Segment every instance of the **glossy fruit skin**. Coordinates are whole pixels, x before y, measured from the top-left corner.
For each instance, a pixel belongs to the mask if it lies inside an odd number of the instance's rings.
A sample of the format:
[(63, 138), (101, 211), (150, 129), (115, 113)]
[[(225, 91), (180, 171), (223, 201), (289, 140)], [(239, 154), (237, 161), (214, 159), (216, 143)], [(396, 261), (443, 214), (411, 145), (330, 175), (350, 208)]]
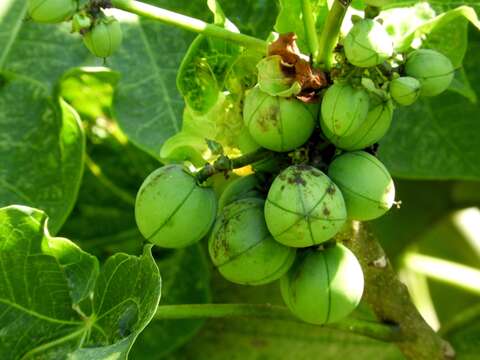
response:
[(106, 58), (110, 56), (120, 47), (122, 40), (122, 32), (120, 24), (114, 17), (106, 17), (95, 24), (91, 30), (85, 34), (83, 38), (85, 46), (89, 49), (92, 54), (101, 58)]
[(254, 173), (250, 175), (240, 177), (230, 182), (223, 191), (219, 199), (218, 204), (218, 212), (220, 212), (228, 205), (241, 199), (248, 198), (259, 198), (261, 197), (259, 180)]
[(401, 105), (407, 106), (413, 104), (417, 100), (420, 95), (421, 89), (421, 84), (416, 78), (408, 76), (403, 76), (405, 77), (400, 77), (391, 81), (389, 88), (390, 94), (393, 99), (397, 103)]
[(349, 62), (358, 67), (372, 67), (380, 64), (393, 55), (393, 43), (390, 37), (382, 25), (375, 21), (370, 19), (364, 19), (354, 24), (354, 25), (345, 38), (344, 45), (345, 54)]
[(363, 149), (376, 143), (384, 136), (390, 127), (392, 120), (394, 108), (393, 104), (390, 100), (386, 100), (379, 103), (371, 108), (365, 119), (355, 131), (354, 133), (348, 136), (336, 136), (322, 123), (322, 129), (326, 137), (337, 147), (341, 149), (350, 151)]
[(280, 279), (281, 292), (284, 302), (293, 314), (305, 322), (319, 325), (338, 321), (347, 316), (356, 308), (360, 301), (363, 293), (364, 282), (363, 273), (359, 263), (354, 254), (340, 243), (322, 250), (309, 251), (298, 258), (287, 274)]
[(365, 221), (374, 219), (380, 217), (390, 209), (393, 204), (395, 196), (395, 189), (393, 181), (388, 171), (382, 163), (375, 157), (363, 151), (356, 151), (343, 154), (334, 159), (329, 167), (328, 174), (341, 190), (344, 197), (349, 219)]
[(135, 216), (138, 228), (144, 237), (151, 242), (159, 246), (169, 248), (179, 248), (187, 246), (200, 240), (208, 233), (215, 219), (217, 203), (214, 191), (210, 188), (198, 186), (193, 176), (185, 172), (181, 165), (166, 165), (154, 171), (145, 179), (138, 192), (135, 205)]
[(450, 60), (444, 55), (436, 51), (428, 49), (422, 49), (414, 51), (408, 55), (405, 65), (405, 70), (406, 74), (415, 78), (421, 83), (421, 96), (435, 96), (441, 93), (447, 89), (452, 81), (454, 76), (454, 69)]
[(368, 114), (369, 106), (369, 97), (367, 92), (361, 88), (357, 89), (346, 83), (335, 83), (327, 89), (323, 97), (321, 107), (321, 126), (329, 131), (335, 136), (348, 136), (353, 135), (363, 122)]
[(324, 173), (313, 167), (306, 165), (295, 165), (287, 168), (276, 177), (269, 190), (265, 207), (265, 218), (269, 231), (278, 242), (291, 247), (306, 247), (319, 244), (333, 237), (344, 225), (347, 216), (345, 204), (341, 191)]
[(292, 150), (304, 144), (308, 139), (313, 131), (318, 112), (318, 104), (307, 104), (300, 101), (295, 98), (287, 98), (276, 96), (271, 96), (260, 90), (258, 85), (246, 93), (244, 108), (244, 122), (254, 140), (263, 147), (274, 151), (283, 152)]
[(28, 0), (28, 13), (31, 18), (36, 22), (41, 23), (59, 23), (64, 21), (71, 17), (75, 12), (77, 8), (77, 4), (75, 0)]
[(274, 240), (266, 227), (263, 215), (264, 200), (257, 198), (248, 198), (236, 201), (225, 207), (216, 221), (210, 237), (208, 245), (209, 253), (213, 263), (218, 269), (222, 276), (234, 283), (246, 285), (262, 285), (276, 280), (285, 274), (293, 263), (295, 258), (295, 249), (284, 246)]

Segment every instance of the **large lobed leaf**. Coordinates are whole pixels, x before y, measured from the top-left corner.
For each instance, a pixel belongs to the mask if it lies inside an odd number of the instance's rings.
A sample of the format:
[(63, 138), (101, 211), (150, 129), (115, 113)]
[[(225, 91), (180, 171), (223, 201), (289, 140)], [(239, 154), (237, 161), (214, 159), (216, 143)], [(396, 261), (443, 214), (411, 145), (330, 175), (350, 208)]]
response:
[(70, 358), (77, 359), (105, 359), (108, 355), (112, 359), (126, 359), (130, 348), (138, 335), (153, 317), (159, 301), (161, 284), (159, 272), (150, 252), (151, 247), (146, 247), (141, 257), (118, 254), (108, 259), (100, 273), (97, 259), (83, 251), (67, 239), (51, 237), (46, 228), (47, 216), (41, 211), (21, 206), (11, 206), (0, 209), (0, 306), (1, 320), (0, 357), (6, 360), (32, 357), (46, 359)]

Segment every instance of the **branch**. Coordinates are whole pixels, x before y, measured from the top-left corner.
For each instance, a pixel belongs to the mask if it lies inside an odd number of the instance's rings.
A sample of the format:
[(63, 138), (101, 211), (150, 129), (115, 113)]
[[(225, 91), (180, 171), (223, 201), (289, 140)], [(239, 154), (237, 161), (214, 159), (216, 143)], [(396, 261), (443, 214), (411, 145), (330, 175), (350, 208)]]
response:
[[(299, 322), (305, 324), (304, 322), (294, 317), (286, 307), (267, 304), (190, 304), (186, 305), (163, 305), (159, 306), (154, 318), (155, 320), (176, 319), (209, 318), (251, 317)], [(344, 331), (351, 332), (378, 340), (383, 341), (395, 341), (400, 339), (400, 333), (397, 327), (380, 323), (349, 318), (343, 321), (332, 324), (328, 324), (323, 327)]]
[(346, 5), (343, 5), (340, 0), (334, 0), (332, 7), (329, 12), (326, 19), (325, 24), (320, 37), (318, 46), (319, 50), (316, 59), (316, 63), (323, 64), (323, 69), (329, 71), (332, 65), (333, 52), (338, 41), (341, 26), (344, 18), (347, 11), (350, 0), (345, 1)]
[(440, 360), (454, 358), (454, 351), (450, 345), (431, 329), (421, 316), (412, 302), (406, 287), (397, 277), (381, 246), (371, 233), (359, 222), (352, 222), (351, 228), (337, 237), (341, 241), (353, 251), (359, 260), (364, 271), (365, 283), (364, 299), (369, 303), (379, 320), (385, 323), (397, 324), (405, 338), (395, 343), (408, 359), (423, 360)]
[(263, 40), (243, 34), (230, 31), (222, 27), (207, 23), (201, 20), (174, 12), (155, 6), (132, 0), (111, 0), (112, 6), (119, 9), (147, 18), (160, 21), (166, 24), (176, 26), (186, 30), (191, 31), (209, 36), (218, 38), (237, 43), (248, 48), (265, 53), (267, 48), (267, 43)]

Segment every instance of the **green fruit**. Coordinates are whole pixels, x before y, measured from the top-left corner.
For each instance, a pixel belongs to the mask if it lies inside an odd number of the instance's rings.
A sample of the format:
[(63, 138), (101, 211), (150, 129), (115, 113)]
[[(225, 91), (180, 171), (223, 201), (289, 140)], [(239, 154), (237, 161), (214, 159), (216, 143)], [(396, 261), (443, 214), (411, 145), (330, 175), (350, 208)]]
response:
[(288, 168), (278, 175), (269, 189), (265, 210), (265, 218), (268, 228), (276, 240), (285, 245), (293, 247), (306, 247), (319, 244), (333, 237), (344, 225), (347, 215), (343, 197), (339, 189), (326, 175), (316, 168), (305, 165), (295, 165)]
[(435, 96), (441, 93), (447, 89), (452, 81), (454, 76), (454, 69), (450, 60), (442, 54), (436, 51), (428, 49), (422, 49), (414, 51), (407, 56), (407, 60), (405, 64), (405, 71), (408, 75), (417, 79), (421, 84), (421, 96)]
[(335, 145), (340, 149), (349, 150), (357, 150), (365, 148), (374, 144), (380, 140), (387, 132), (391, 124), (394, 108), (391, 101), (387, 100), (375, 105), (368, 113), (365, 120), (361, 124), (350, 136), (336, 136), (322, 123), (322, 129), (326, 137)]
[(77, 4), (75, 0), (28, 0), (28, 13), (31, 18), (35, 21), (41, 23), (59, 23), (66, 20), (72, 16), (75, 12), (77, 8)]
[(120, 47), (122, 40), (122, 32), (120, 24), (114, 17), (106, 17), (97, 22), (90, 31), (85, 34), (83, 39), (86, 46), (90, 51), (94, 55), (101, 58), (105, 58), (110, 56)]
[(413, 104), (418, 98), (420, 94), (421, 90), (421, 84), (416, 78), (408, 76), (400, 77), (396, 79), (392, 80), (389, 86), (390, 95), (398, 104), (406, 106)]
[(370, 19), (365, 19), (356, 23), (349, 32), (345, 38), (344, 45), (345, 54), (349, 62), (358, 67), (372, 67), (382, 63), (393, 54), (393, 43), (390, 37), (382, 25), (375, 21)]
[(337, 244), (324, 250), (309, 251), (299, 257), (286, 275), (282, 277), (280, 283), (282, 296), (286, 305), (294, 315), (306, 322), (319, 325), (338, 321), (350, 314), (358, 305), (362, 297), (364, 282), (362, 270), (358, 261), (353, 253), (341, 244)]
[(199, 186), (193, 176), (185, 172), (181, 165), (167, 165), (152, 172), (144, 181), (137, 194), (135, 206), (135, 216), (138, 228), (145, 238), (158, 246), (170, 248), (180, 248), (191, 244), (203, 238), (208, 232), (215, 219), (216, 209), (216, 198), (213, 190)]
[(366, 118), (369, 108), (369, 97), (367, 92), (361, 88), (357, 89), (346, 83), (336, 83), (327, 89), (323, 97), (321, 107), (321, 122), (322, 128), (328, 129), (334, 136), (349, 136), (354, 134)]
[(318, 104), (307, 104), (294, 98), (287, 98), (271, 96), (261, 90), (257, 85), (246, 94), (244, 108), (244, 120), (247, 127), (254, 140), (263, 147), (275, 151), (283, 152), (292, 150), (304, 144), (312, 134), (318, 110)]
[(344, 154), (334, 159), (329, 168), (328, 174), (341, 190), (344, 197), (347, 210), (348, 218), (356, 220), (371, 220), (381, 216), (390, 209), (393, 204), (395, 196), (395, 189), (393, 181), (388, 171), (382, 163), (375, 157), (363, 151), (358, 151)]
[(381, 8), (382, 7), (392, 1), (390, 0), (364, 0), (365, 4), (367, 5)]
[(209, 253), (213, 263), (222, 275), (231, 282), (248, 285), (261, 285), (277, 280), (286, 273), (294, 261), (295, 257), (295, 249), (284, 246), (274, 240), (266, 227), (263, 215), (264, 200), (255, 198), (250, 198), (237, 201), (225, 207), (216, 221), (208, 243)]
[(240, 177), (236, 179), (229, 183), (222, 193), (219, 199), (218, 204), (218, 212), (222, 211), (224, 207), (238, 200), (246, 198), (253, 198), (261, 196), (258, 178), (254, 174), (246, 176)]

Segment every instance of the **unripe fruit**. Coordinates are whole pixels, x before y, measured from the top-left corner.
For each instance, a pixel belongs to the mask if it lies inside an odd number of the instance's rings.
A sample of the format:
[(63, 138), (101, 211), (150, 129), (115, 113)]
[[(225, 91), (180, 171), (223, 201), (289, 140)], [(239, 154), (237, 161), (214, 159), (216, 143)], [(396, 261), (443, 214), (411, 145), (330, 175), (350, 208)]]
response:
[(260, 90), (258, 85), (246, 93), (244, 109), (244, 121), (254, 140), (263, 147), (275, 151), (283, 152), (292, 150), (304, 144), (313, 132), (314, 126), (318, 111), (318, 104), (307, 104), (294, 98), (287, 98), (271, 96)]
[(389, 86), (390, 95), (398, 104), (406, 106), (413, 104), (418, 98), (420, 94), (421, 90), (421, 84), (416, 78), (408, 76), (400, 77), (396, 79), (392, 80)]
[(253, 174), (246, 176), (240, 177), (234, 180), (226, 186), (221, 195), (218, 202), (218, 210), (219, 212), (223, 210), (223, 208), (232, 203), (241, 199), (250, 198), (260, 197), (261, 195), (259, 187), (259, 182), (257, 176)]
[(75, 0), (28, 0), (28, 13), (31, 18), (35, 21), (41, 23), (59, 23), (66, 20), (72, 16), (75, 12), (77, 8), (77, 4)]
[(349, 136), (354, 134), (366, 118), (369, 108), (369, 97), (367, 92), (361, 88), (357, 89), (346, 83), (336, 83), (327, 89), (323, 97), (321, 107), (321, 122), (322, 128), (326, 128), (335, 136)]
[(213, 190), (199, 186), (193, 176), (185, 172), (181, 165), (167, 165), (152, 172), (144, 181), (137, 194), (135, 206), (135, 216), (138, 228), (145, 238), (158, 246), (170, 248), (180, 248), (191, 244), (203, 238), (208, 232), (215, 219), (216, 209), (216, 198)]
[(353, 253), (341, 244), (337, 244), (324, 250), (309, 251), (300, 256), (285, 276), (280, 281), (281, 291), (284, 302), (293, 314), (306, 322), (319, 325), (338, 321), (350, 314), (358, 305), (362, 297), (364, 282), (362, 270), (358, 261)]
[(293, 247), (306, 247), (319, 244), (331, 238), (341, 229), (345, 222), (347, 214), (343, 197), (337, 186), (321, 171), (313, 167), (305, 165), (295, 165), (288, 168), (277, 176), (270, 188), (265, 206), (265, 218), (268, 228), (276, 240), (285, 245)]
[(348, 216), (351, 219), (364, 221), (374, 219), (381, 216), (390, 209), (393, 204), (395, 196), (395, 190), (393, 181), (388, 171), (382, 163), (375, 157), (363, 151), (358, 151), (344, 154), (334, 159), (329, 168), (328, 173), (331, 178), (338, 186), (341, 190), (344, 197)]
[(91, 53), (100, 58), (105, 58), (110, 56), (120, 47), (122, 40), (122, 32), (120, 24), (114, 17), (106, 17), (97, 22), (90, 31), (85, 34), (83, 39), (84, 43)]
[(260, 285), (275, 281), (286, 273), (294, 261), (295, 257), (295, 249), (284, 246), (274, 240), (266, 227), (263, 215), (264, 199), (250, 198), (237, 201), (225, 207), (216, 221), (208, 243), (209, 253), (212, 261), (222, 275), (231, 282), (248, 285)]
[(405, 71), (408, 75), (417, 79), (421, 84), (421, 96), (435, 96), (446, 90), (449, 86), (454, 76), (454, 69), (450, 60), (444, 55), (436, 51), (428, 49), (421, 49), (414, 51), (407, 56), (407, 60), (405, 64)]
[(357, 150), (365, 148), (374, 144), (380, 140), (387, 132), (391, 124), (394, 109), (392, 101), (388, 100), (380, 103), (373, 107), (368, 113), (365, 119), (357, 129), (350, 136), (336, 136), (322, 123), (322, 129), (326, 137), (335, 145), (339, 148), (346, 150)]
[(370, 19), (365, 19), (354, 24), (354, 25), (345, 38), (344, 45), (345, 54), (349, 62), (358, 67), (372, 67), (380, 64), (393, 55), (393, 43), (390, 37), (382, 25), (375, 21)]

